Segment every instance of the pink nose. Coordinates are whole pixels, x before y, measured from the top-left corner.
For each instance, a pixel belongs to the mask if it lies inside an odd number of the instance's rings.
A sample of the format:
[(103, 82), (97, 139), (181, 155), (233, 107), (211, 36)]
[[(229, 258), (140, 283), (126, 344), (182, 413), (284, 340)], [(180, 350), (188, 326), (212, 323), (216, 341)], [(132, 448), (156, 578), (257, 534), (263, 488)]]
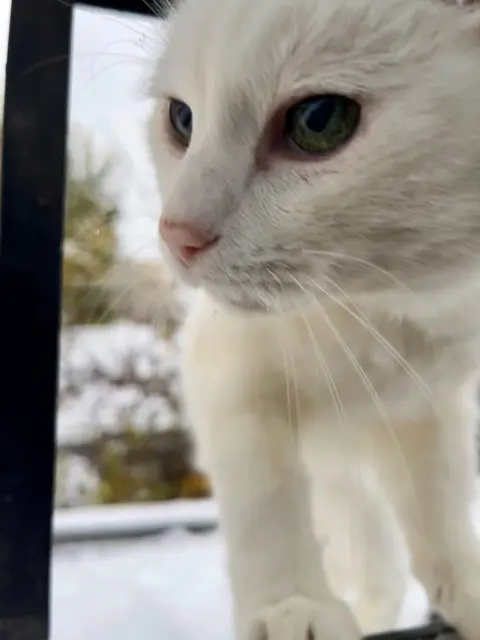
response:
[(160, 235), (172, 254), (186, 264), (188, 264), (199, 254), (214, 244), (219, 238), (208, 234), (192, 224), (185, 222), (176, 222), (166, 219), (160, 218), (159, 227)]

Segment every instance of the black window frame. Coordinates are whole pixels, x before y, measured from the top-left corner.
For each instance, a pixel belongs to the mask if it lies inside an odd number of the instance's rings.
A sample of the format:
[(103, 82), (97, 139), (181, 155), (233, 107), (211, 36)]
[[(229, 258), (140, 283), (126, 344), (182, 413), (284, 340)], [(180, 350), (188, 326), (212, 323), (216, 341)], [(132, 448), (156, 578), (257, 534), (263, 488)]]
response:
[[(0, 484), (0, 640), (49, 640), (51, 534), (59, 335), (60, 327), (62, 242), (65, 192), (65, 170), (72, 14), (74, 5), (67, 0), (12, 0), (5, 90), (0, 218)], [(78, 6), (163, 17), (170, 2), (166, 0), (83, 0)], [(455, 636), (441, 622), (419, 629), (376, 636), (378, 640), (430, 640)]]

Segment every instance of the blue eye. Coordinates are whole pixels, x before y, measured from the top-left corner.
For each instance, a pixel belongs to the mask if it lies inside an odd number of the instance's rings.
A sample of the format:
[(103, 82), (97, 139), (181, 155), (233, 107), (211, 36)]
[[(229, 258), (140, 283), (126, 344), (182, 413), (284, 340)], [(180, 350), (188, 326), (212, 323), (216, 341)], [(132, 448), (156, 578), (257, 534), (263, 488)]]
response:
[(193, 118), (192, 112), (189, 106), (183, 102), (175, 99), (171, 99), (168, 112), (169, 116), (169, 119), (173, 134), (177, 141), (186, 148), (189, 144), (192, 136)]
[(284, 134), (287, 142), (295, 149), (307, 154), (318, 155), (329, 153), (348, 141), (355, 133), (360, 122), (361, 108), (357, 102), (349, 98), (338, 95), (324, 95), (306, 99), (294, 105), (287, 111), (285, 119)]

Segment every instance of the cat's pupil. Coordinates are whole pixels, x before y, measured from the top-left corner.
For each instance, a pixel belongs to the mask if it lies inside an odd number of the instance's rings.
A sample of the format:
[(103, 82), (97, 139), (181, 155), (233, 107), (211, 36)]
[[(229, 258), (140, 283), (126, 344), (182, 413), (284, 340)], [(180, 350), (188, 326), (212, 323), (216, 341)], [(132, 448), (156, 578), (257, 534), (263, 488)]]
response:
[(348, 141), (355, 133), (360, 122), (361, 106), (355, 101), (342, 95), (321, 95), (306, 99), (289, 108), (286, 114), (283, 134), (287, 146), (291, 149), (312, 155), (322, 155), (335, 150)]
[(182, 104), (178, 111), (178, 119), (179, 123), (184, 131), (190, 131), (192, 122), (192, 115), (190, 110), (187, 106)]
[(333, 116), (335, 109), (335, 103), (331, 100), (324, 99), (304, 104), (300, 109), (299, 118), (302, 122), (303, 126), (307, 127), (312, 132), (319, 132), (323, 131)]
[(185, 103), (178, 100), (172, 99), (169, 106), (169, 118), (173, 133), (177, 140), (184, 146), (188, 146), (192, 134), (193, 118), (191, 108)]

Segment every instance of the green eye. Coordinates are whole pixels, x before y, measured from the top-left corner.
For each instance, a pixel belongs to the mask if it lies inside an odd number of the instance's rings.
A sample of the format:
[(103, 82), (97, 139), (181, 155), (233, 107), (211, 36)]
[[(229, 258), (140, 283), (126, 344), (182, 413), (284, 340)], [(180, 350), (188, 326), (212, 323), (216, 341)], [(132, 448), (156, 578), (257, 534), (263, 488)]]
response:
[(174, 136), (179, 143), (186, 148), (189, 145), (192, 133), (193, 117), (190, 107), (185, 103), (179, 100), (171, 99), (169, 105), (168, 114), (171, 128)]
[(325, 95), (310, 98), (294, 105), (287, 111), (285, 119), (284, 135), (288, 143), (295, 149), (307, 154), (318, 155), (326, 154), (335, 150), (350, 139), (356, 131), (360, 122), (361, 108), (357, 102), (347, 97), (336, 95)]

